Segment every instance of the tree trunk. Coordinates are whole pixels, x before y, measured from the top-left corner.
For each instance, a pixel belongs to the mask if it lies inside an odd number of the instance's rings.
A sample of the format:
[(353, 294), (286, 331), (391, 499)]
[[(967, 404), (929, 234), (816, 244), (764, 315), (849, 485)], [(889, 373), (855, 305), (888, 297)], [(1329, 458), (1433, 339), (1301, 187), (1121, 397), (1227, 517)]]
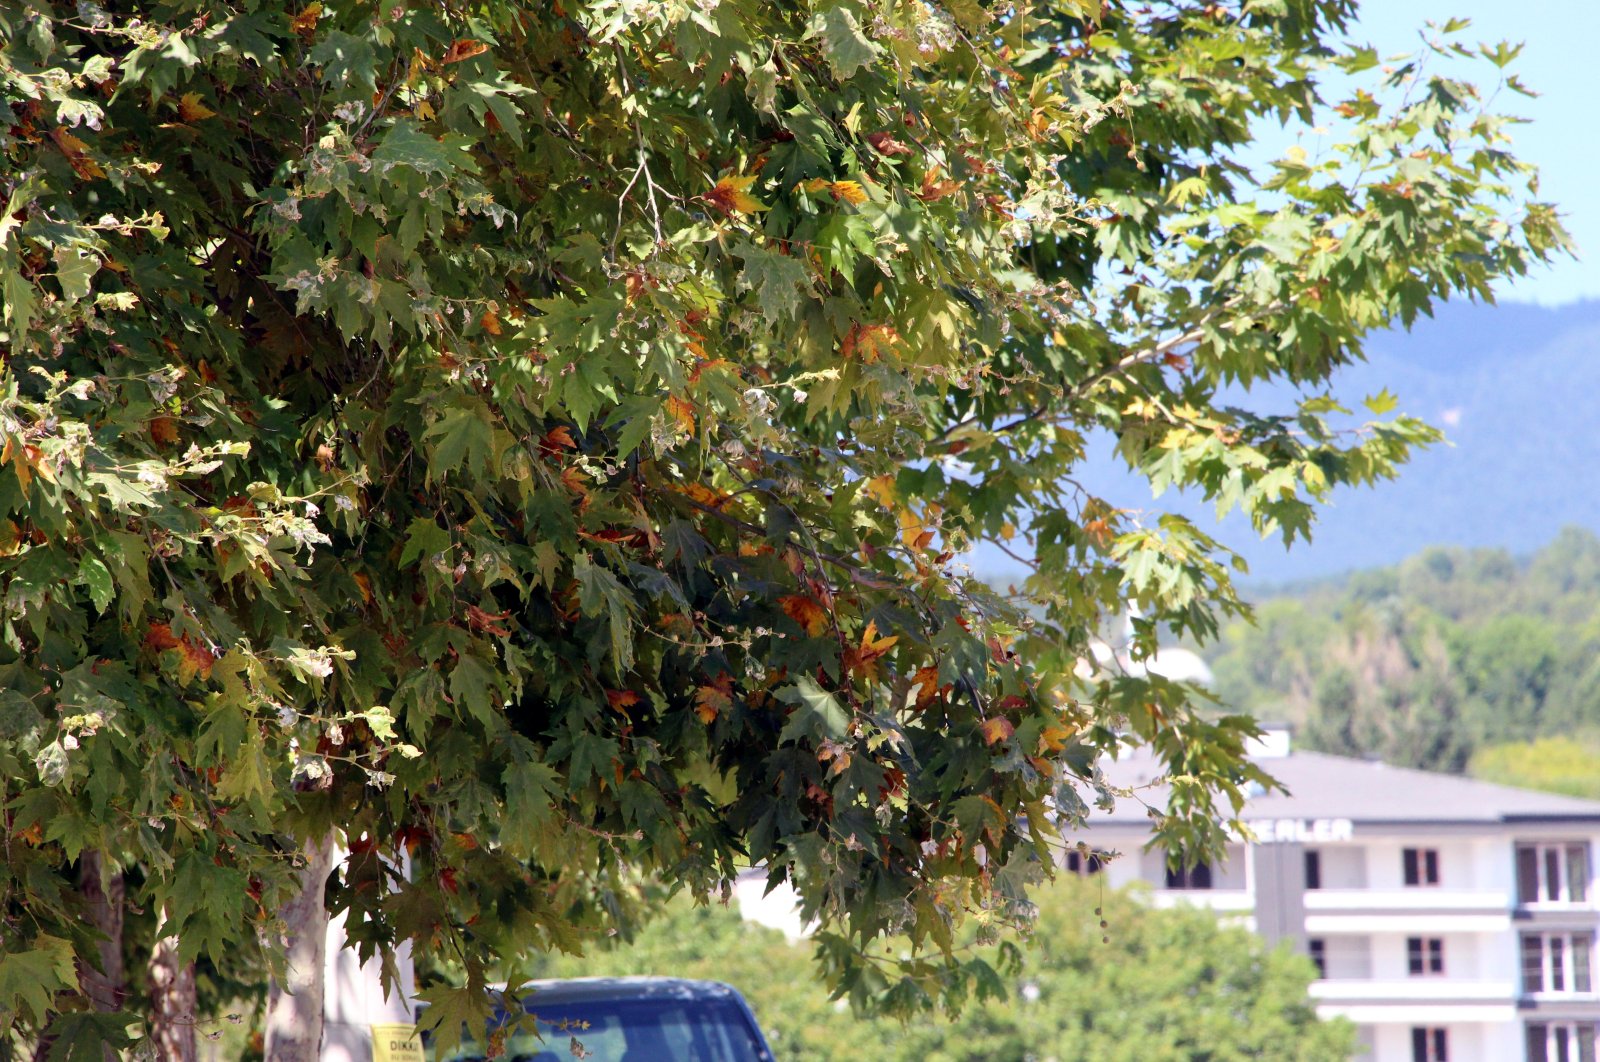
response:
[(157, 928), (158, 939), (148, 965), (148, 975), (150, 999), (149, 1038), (156, 1057), (166, 1062), (197, 1062), (197, 998), (193, 963), (181, 963), (177, 936), (160, 936), (167, 920), (164, 911)]
[(331, 834), (321, 840), (307, 844), (305, 854), (307, 862), (300, 875), (301, 891), (281, 911), (288, 932), (284, 980), (271, 985), (267, 1007), (264, 1062), (318, 1062), (323, 1032), (324, 1000), (324, 971), (328, 918), (323, 891), (333, 863), (333, 838)]
[[(80, 862), (79, 885), (85, 904), (85, 917), (89, 924), (106, 938), (98, 946), (99, 969), (85, 963), (79, 963), (79, 984), (94, 1010), (107, 1014), (120, 1010), (127, 995), (123, 954), (123, 934), (125, 911), (125, 885), (121, 870), (112, 870), (108, 875), (102, 854), (96, 851), (85, 851)], [(105, 1062), (117, 1062), (117, 1051), (106, 1046), (103, 1050)]]

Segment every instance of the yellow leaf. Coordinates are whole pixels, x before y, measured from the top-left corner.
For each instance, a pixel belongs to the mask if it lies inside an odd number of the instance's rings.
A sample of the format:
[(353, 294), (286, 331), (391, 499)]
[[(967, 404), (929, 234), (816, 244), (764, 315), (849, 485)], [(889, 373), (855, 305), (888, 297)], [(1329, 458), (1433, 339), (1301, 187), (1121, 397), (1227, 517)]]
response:
[(1000, 536), (1003, 541), (1010, 541), (1015, 537), (1016, 531), (1015, 526), (1009, 523), (1003, 523), (1000, 529)]
[(215, 116), (216, 112), (202, 103), (198, 92), (191, 92), (183, 95), (179, 102), (179, 117), (185, 123), (190, 123), (206, 119)]
[(858, 205), (866, 201), (867, 193), (859, 182), (852, 180), (831, 182), (829, 189), (830, 193), (835, 200), (842, 200), (854, 205)]
[(863, 484), (862, 492), (875, 500), (886, 509), (891, 509), (898, 503), (894, 487), (894, 475), (884, 474), (869, 479)]
[(323, 10), (323, 5), (319, 2), (313, 2), (307, 6), (291, 20), (291, 28), (294, 33), (307, 40), (314, 36), (317, 23)]

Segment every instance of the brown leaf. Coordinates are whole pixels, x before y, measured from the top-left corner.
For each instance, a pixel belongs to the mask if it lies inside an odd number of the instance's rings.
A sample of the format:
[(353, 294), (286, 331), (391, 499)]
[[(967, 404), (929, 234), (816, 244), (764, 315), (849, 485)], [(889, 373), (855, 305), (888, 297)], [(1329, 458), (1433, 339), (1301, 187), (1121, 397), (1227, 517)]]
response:
[(489, 45), (481, 41), (469, 39), (456, 39), (449, 47), (441, 59), (441, 64), (449, 64), (459, 62), (483, 54), (489, 50)]
[(879, 153), (887, 156), (904, 155), (909, 155), (913, 153), (913, 149), (904, 143), (897, 140), (889, 132), (877, 132), (866, 135), (866, 141)]
[(640, 700), (638, 693), (631, 690), (607, 690), (605, 693), (609, 707), (623, 716), (628, 716), (627, 709), (638, 704)]
[(487, 334), (494, 336), (502, 335), (502, 326), (498, 315), (495, 309), (492, 307), (485, 310), (480, 319), (480, 325)]
[(959, 182), (952, 180), (939, 180), (941, 169), (935, 165), (926, 171), (921, 182), (921, 190), (916, 194), (919, 199), (925, 202), (932, 202), (952, 195), (960, 189)]
[(179, 441), (179, 435), (177, 421), (171, 416), (161, 415), (152, 419), (147, 426), (150, 437), (156, 443), (163, 446), (175, 444)]

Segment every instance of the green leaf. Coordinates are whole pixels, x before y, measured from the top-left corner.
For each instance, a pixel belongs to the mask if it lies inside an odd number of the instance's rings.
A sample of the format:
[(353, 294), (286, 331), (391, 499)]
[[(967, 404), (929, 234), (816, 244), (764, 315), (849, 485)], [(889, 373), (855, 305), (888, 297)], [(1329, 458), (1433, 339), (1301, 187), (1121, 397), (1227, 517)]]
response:
[(91, 289), (91, 280), (100, 267), (100, 259), (95, 255), (75, 247), (60, 246), (55, 249), (56, 276), (64, 298), (70, 304), (87, 297)]
[(16, 689), (0, 689), (0, 741), (14, 741), (43, 725), (45, 720), (30, 698)]
[(433, 441), (432, 455), (428, 463), (428, 475), (431, 482), (441, 482), (448, 474), (459, 471), (471, 476), (483, 476), (489, 471), (494, 454), (493, 424), (487, 408), (480, 402), (473, 400), (449, 407), (424, 433), (424, 439)]
[(398, 562), (401, 569), (418, 560), (427, 560), (437, 555), (447, 553), (451, 548), (452, 542), (450, 533), (439, 525), (432, 516), (420, 516), (413, 520), (407, 530), (406, 541)]
[(852, 5), (840, 3), (826, 8), (814, 15), (808, 28), (807, 38), (820, 37), (822, 50), (837, 78), (844, 80), (849, 78), (858, 70), (876, 62), (881, 52), (879, 47), (864, 35)]
[(0, 954), (0, 1017), (7, 1011), (24, 1014), (35, 1025), (43, 1025), (52, 1010), (53, 997), (59, 992), (78, 990), (73, 948), (68, 940), (42, 934), (35, 937), (29, 950)]
[(60, 1014), (49, 1027), (45, 1039), (50, 1042), (45, 1062), (103, 1062), (106, 1050), (117, 1052), (134, 1046), (136, 1042), (130, 1030), (142, 1022), (141, 1015), (125, 1011), (106, 1013), (90, 1010)]
[(97, 612), (103, 614), (113, 599), (114, 591), (111, 575), (105, 564), (95, 555), (86, 553), (80, 562), (77, 581), (87, 587)]
[(620, 677), (633, 668), (634, 654), (633, 617), (639, 606), (633, 596), (609, 569), (593, 564), (586, 552), (575, 560), (574, 571), (580, 590), (579, 604), (586, 615), (596, 616), (603, 615), (607, 618), (610, 632), (611, 658), (615, 673)]
[(840, 740), (847, 735), (850, 716), (830, 692), (822, 689), (811, 676), (802, 676), (792, 685), (780, 689), (774, 694), (779, 700), (795, 706), (779, 736), (779, 744), (801, 739), (817, 740), (822, 739)]
[(803, 262), (791, 256), (772, 252), (745, 241), (734, 249), (745, 263), (740, 278), (740, 287), (754, 292), (762, 314), (774, 325), (794, 316), (801, 306), (810, 284), (810, 274)]

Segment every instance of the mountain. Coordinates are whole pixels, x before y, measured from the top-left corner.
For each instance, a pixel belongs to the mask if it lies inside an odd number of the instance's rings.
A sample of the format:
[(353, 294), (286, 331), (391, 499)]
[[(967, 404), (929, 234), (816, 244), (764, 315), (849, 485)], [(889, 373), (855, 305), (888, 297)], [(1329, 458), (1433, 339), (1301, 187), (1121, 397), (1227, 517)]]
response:
[[(1431, 545), (1498, 546), (1525, 555), (1547, 543), (1562, 526), (1600, 527), (1600, 300), (1550, 307), (1514, 303), (1446, 305), (1408, 331), (1385, 332), (1369, 340), (1367, 361), (1342, 371), (1333, 391), (1349, 405), (1386, 388), (1399, 398), (1399, 410), (1415, 414), (1444, 429), (1450, 442), (1419, 455), (1396, 480), (1371, 489), (1339, 491), (1315, 527), (1313, 540), (1286, 552), (1278, 540), (1260, 541), (1237, 513), (1218, 524), (1203, 502), (1168, 495), (1151, 502), (1148, 486), (1113, 460), (1106, 445), (1080, 480), (1116, 505), (1168, 508), (1186, 513), (1242, 553), (1250, 563), (1252, 582), (1287, 582), (1394, 563)], [(972, 560), (978, 572), (1002, 578), (1015, 572), (1005, 558), (980, 552)], [(1265, 390), (1247, 397), (1264, 408), (1288, 404), (1289, 393)]]

